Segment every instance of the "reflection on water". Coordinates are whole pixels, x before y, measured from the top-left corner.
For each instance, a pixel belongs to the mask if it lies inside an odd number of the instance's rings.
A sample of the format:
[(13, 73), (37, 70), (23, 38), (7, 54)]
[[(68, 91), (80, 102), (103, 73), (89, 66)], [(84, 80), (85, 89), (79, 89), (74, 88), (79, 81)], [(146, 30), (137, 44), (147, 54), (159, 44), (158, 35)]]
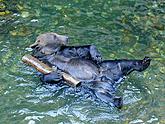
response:
[[(164, 96), (165, 88), (165, 75), (165, 30), (165, 2), (161, 0), (155, 1), (131, 0), (114, 0), (116, 1), (108, 0), (93, 0), (89, 1), (85, 0), (56, 0), (42, 1), (38, 0), (20, 1), (16, 1), (0, 0), (0, 58), (0, 69), (1, 73), (0, 80), (0, 114), (1, 116), (0, 123), (27, 123), (31, 124), (38, 123), (108, 123), (128, 123), (132, 124), (143, 123), (165, 123), (165, 100)], [(153, 59), (150, 67), (144, 73), (133, 73), (126, 79), (124, 84), (120, 86), (118, 94), (122, 95), (124, 98), (124, 109), (118, 110), (106, 104), (96, 101), (88, 94), (84, 92), (79, 92), (79, 88), (75, 89), (64, 85), (61, 86), (57, 85), (43, 85), (38, 78), (35, 70), (25, 65), (21, 62), (21, 58), (24, 54), (29, 53), (26, 49), (30, 43), (34, 42), (36, 36), (41, 33), (51, 31), (70, 36), (70, 44), (76, 45), (81, 44), (95, 44), (101, 52), (105, 59), (128, 58), (142, 58), (145, 56), (149, 56)]]

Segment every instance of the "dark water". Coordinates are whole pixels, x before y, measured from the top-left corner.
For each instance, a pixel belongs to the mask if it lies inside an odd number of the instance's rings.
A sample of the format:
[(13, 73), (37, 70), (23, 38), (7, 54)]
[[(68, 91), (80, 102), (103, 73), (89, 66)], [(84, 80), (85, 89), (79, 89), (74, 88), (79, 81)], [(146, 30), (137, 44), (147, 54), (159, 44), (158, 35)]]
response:
[[(165, 124), (165, 4), (164, 0), (26, 0), (0, 0), (0, 75), (0, 123), (5, 124), (34, 124), (79, 123), (119, 123), (140, 124), (138, 123), (153, 124)], [(95, 44), (101, 52), (105, 60), (106, 59), (126, 58), (135, 59), (133, 58), (141, 59), (145, 56), (149, 56), (152, 57), (152, 62), (150, 68), (141, 73), (134, 72), (126, 79), (124, 84), (120, 86), (118, 94), (124, 97), (124, 107), (120, 110), (103, 103), (97, 102), (84, 93), (76, 93), (77, 89), (72, 88), (65, 85), (60, 87), (55, 86), (43, 85), (42, 84), (36, 74), (36, 71), (21, 62), (21, 57), (25, 54), (29, 53), (26, 48), (32, 43), (33, 43), (37, 35), (46, 32), (57, 32), (60, 34), (68, 35), (70, 38), (70, 44), (74, 45), (85, 44)]]

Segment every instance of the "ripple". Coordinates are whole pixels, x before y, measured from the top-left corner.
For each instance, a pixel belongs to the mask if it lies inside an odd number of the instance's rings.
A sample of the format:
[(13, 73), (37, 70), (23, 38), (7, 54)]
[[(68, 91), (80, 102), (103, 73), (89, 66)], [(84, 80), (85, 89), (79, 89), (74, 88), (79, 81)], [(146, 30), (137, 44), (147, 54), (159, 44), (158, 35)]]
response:
[[(48, 0), (50, 2), (37, 0), (33, 1), (6, 1), (2, 0), (2, 5), (0, 13), (1, 17), (0, 24), (0, 52), (0, 69), (1, 73), (0, 80), (0, 112), (1, 118), (0, 123), (26, 123), (30, 124), (41, 123), (111, 123), (128, 123), (132, 124), (141, 123), (164, 123), (164, 93), (165, 89), (164, 84), (164, 67), (165, 53), (164, 49), (165, 45), (164, 38), (165, 33), (164, 32), (165, 24), (163, 20), (165, 19), (164, 13), (165, 13), (164, 1), (138, 1), (132, 0), (128, 1), (114, 0), (106, 0), (101, 2), (97, 0), (89, 1), (82, 0), (67, 1), (60, 1)], [(31, 43), (35, 41), (36, 36), (44, 32), (49, 32), (52, 31), (67, 35), (71, 38), (70, 45), (95, 44), (102, 54), (105, 59), (128, 58), (142, 58), (147, 55), (153, 58), (150, 67), (145, 72), (139, 73), (134, 73), (129, 76), (119, 88), (118, 94), (124, 97), (124, 107), (120, 110), (119, 110), (99, 101), (95, 100), (90, 93), (61, 84), (57, 85), (43, 85), (40, 81), (35, 70), (21, 62), (21, 57), (25, 54), (31, 53), (30, 49), (26, 49)]]

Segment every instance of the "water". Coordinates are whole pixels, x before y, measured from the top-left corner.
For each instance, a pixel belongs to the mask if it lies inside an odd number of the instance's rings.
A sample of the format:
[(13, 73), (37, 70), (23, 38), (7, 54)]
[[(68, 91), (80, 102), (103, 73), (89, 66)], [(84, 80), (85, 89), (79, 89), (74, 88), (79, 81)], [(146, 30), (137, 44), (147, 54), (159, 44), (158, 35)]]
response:
[[(0, 69), (1, 73), (0, 78), (0, 114), (1, 116), (0, 123), (11, 124), (19, 123), (22, 124), (30, 124), (75, 123), (124, 123), (137, 124), (141, 123), (150, 124), (160, 123), (161, 124), (165, 123), (165, 51), (165, 2), (162, 0), (153, 1), (133, 0), (62, 0), (38, 0), (20, 1), (0, 0), (0, 55)], [(136, 58), (141, 60), (144, 56), (148, 56), (152, 57), (151, 66), (145, 71), (141, 73), (134, 72), (126, 79), (124, 84), (120, 86), (118, 93), (124, 98), (124, 106), (120, 111), (106, 104), (98, 102), (91, 98), (90, 98), (88, 94), (77, 92), (78, 89), (71, 88), (65, 85), (61, 86), (57, 86), (43, 85), (37, 76), (37, 72), (32, 68), (27, 66), (21, 62), (21, 57), (25, 54), (30, 53), (26, 49), (35, 39), (38, 34), (51, 31), (70, 36), (70, 44), (74, 45), (91, 44), (95, 44), (103, 55), (104, 59), (128, 58), (132, 59)]]

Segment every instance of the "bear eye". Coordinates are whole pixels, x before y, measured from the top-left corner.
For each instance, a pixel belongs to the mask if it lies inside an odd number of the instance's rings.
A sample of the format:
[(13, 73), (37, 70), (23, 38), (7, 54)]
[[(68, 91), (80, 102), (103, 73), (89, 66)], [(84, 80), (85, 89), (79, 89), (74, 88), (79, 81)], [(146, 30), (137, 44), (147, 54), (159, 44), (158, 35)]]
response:
[(40, 41), (41, 40), (36, 41), (39, 43)]
[(55, 35), (53, 37), (55, 40), (57, 36)]

